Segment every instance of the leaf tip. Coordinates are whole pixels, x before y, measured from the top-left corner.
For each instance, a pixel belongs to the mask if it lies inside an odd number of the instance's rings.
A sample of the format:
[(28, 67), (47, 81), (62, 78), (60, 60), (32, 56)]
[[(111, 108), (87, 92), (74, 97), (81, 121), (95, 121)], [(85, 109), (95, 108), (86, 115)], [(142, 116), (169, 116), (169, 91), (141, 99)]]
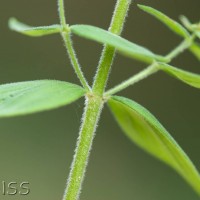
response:
[(17, 19), (13, 17), (9, 18), (8, 22), (8, 26), (10, 30), (15, 30), (15, 24), (17, 23)]
[(191, 28), (191, 23), (187, 17), (183, 15), (180, 15), (179, 18), (181, 22), (186, 28), (190, 30)]
[(8, 27), (12, 30), (17, 32), (21, 32), (21, 33), (27, 29), (31, 27), (27, 25), (22, 23), (18, 20), (15, 18), (13, 17), (9, 19), (8, 23)]
[(147, 6), (141, 4), (137, 4), (138, 7), (142, 10), (143, 10), (149, 6)]

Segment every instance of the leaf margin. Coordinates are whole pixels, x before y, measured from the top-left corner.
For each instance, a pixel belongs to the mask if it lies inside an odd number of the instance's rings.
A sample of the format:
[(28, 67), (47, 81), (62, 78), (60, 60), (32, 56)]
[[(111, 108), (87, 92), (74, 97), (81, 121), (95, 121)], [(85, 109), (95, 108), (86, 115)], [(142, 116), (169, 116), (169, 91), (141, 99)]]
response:
[(193, 73), (182, 69), (177, 68), (171, 65), (164, 63), (158, 63), (158, 65), (159, 69), (176, 78), (177, 79), (178, 79), (183, 82), (193, 87), (200, 89), (200, 74)]
[[(187, 155), (174, 139), (169, 133), (157, 119), (145, 108), (136, 102), (127, 98), (118, 96), (112, 96), (108, 101), (108, 105), (114, 116), (114, 117), (120, 126), (123, 132), (125, 132), (124, 128), (121, 126), (115, 115), (115, 114), (110, 105), (112, 100), (117, 102), (118, 100), (120, 101), (117, 103), (124, 104), (119, 100), (122, 99), (128, 100), (135, 103), (136, 107), (139, 106), (146, 115), (144, 118), (145, 121), (146, 119), (147, 118), (152, 117), (152, 118), (154, 122), (157, 121), (159, 125), (157, 128), (160, 128), (164, 130), (164, 135), (168, 135), (169, 137), (169, 142), (175, 143), (175, 150), (182, 154), (183, 158), (185, 158), (186, 165), (187, 163), (190, 169), (191, 168), (193, 174), (188, 176), (187, 175), (183, 169), (182, 171), (182, 163), (180, 163), (179, 169), (173, 166), (168, 163), (168, 164), (163, 160), (158, 158), (157, 159), (162, 161), (174, 169), (180, 174), (196, 192), (200, 195), (200, 175), (197, 169), (193, 163)], [(148, 151), (139, 145), (142, 149), (148, 152)], [(193, 179), (194, 177), (194, 180), (190, 180)], [(126, 135), (128, 134), (126, 133), (125, 133)], [(151, 153), (150, 153), (151, 155), (153, 154)], [(188, 170), (187, 168), (186, 170)], [(147, 120), (148, 122), (148, 119)], [(155, 158), (155, 155), (154, 156)]]
[(167, 15), (156, 9), (152, 7), (139, 4), (138, 3), (138, 7), (145, 12), (151, 15), (157, 19), (162, 23), (166, 25), (169, 29), (178, 35), (182, 37), (187, 38), (189, 37), (189, 33), (188, 32), (181, 24), (167, 16)]
[[(58, 108), (72, 103), (82, 97), (86, 94), (86, 90), (80, 86), (70, 83), (64, 81), (52, 80), (37, 80), (33, 81), (27, 81), (14, 83), (0, 84), (0, 118), (7, 118), (11, 117), (27, 115), (50, 110)], [(67, 96), (66, 91), (76, 91), (76, 95), (75, 93)], [(35, 100), (41, 101), (35, 105)], [(49, 90), (53, 90), (50, 95)], [(56, 93), (54, 98), (54, 92), (58, 92)], [(22, 101), (24, 97), (26, 101)], [(41, 93), (41, 87), (42, 89), (42, 96)], [(57, 97), (57, 102), (55, 103), (56, 99)], [(37, 94), (40, 93), (40, 96)]]
[(13, 31), (23, 34), (27, 36), (36, 37), (38, 37), (60, 33), (62, 29), (61, 25), (57, 24), (47, 26), (43, 26), (33, 27), (23, 23), (19, 21), (15, 18), (10, 18), (8, 24), (9, 28)]
[[(102, 44), (106, 44), (111, 46), (115, 48), (120, 53), (126, 56), (134, 58), (134, 59), (149, 63), (151, 63), (155, 60), (162, 62), (168, 62), (169, 60), (163, 56), (155, 54), (148, 49), (142, 46), (138, 45), (123, 38), (110, 32), (98, 27), (94, 26), (81, 24), (76, 24), (78, 25), (74, 25), (70, 26), (70, 31), (80, 37), (97, 42)], [(98, 34), (101, 34), (101, 37), (97, 37)], [(118, 43), (122, 43), (122, 45), (120, 44)], [(140, 52), (144, 51), (143, 52), (143, 53)], [(102, 38), (103, 35), (103, 40)]]

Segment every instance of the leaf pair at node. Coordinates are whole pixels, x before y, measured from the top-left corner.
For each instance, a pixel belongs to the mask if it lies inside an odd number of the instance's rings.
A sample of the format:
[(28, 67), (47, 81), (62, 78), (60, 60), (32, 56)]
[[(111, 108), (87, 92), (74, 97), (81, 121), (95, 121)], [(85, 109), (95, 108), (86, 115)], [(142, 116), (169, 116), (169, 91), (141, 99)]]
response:
[[(193, 164), (181, 148), (165, 129), (152, 114), (139, 104), (127, 98), (115, 96), (111, 96), (108, 100), (108, 104), (118, 123), (127, 136), (140, 147), (152, 155), (161, 160), (173, 168), (200, 194), (200, 176)], [(28, 114), (51, 109), (69, 104), (86, 95), (86, 90), (79, 86), (70, 83), (59, 81), (44, 80), (40, 81), (32, 81), (2, 85), (0, 87), (0, 117), (7, 117)], [(69, 27), (69, 31), (81, 37), (112, 46), (120, 53), (126, 56), (151, 64), (156, 63), (159, 71), (161, 70), (190, 85), (200, 89), (200, 76), (174, 67), (168, 64), (170, 60), (165, 56), (158, 55), (145, 48), (97, 27), (85, 25), (74, 25)], [(8, 22), (11, 29), (26, 35), (35, 37), (48, 35), (58, 33), (65, 31), (61, 25), (56, 25), (37, 27), (32, 27), (24, 24), (13, 18)], [(191, 37), (190, 33), (180, 24), (176, 22), (159, 11), (149, 7), (138, 5), (141, 9), (157, 18), (174, 32), (188, 41)], [(200, 46), (194, 41), (189, 48), (191, 52), (200, 59)]]
[[(143, 149), (172, 167), (190, 183), (197, 192), (200, 192), (200, 176), (191, 161), (180, 147), (165, 129), (152, 114), (143, 107), (132, 100), (122, 97), (113, 96), (108, 101), (109, 106), (119, 124), (128, 137), (139, 146)], [(0, 86), (0, 117), (8, 117), (33, 113), (40, 111), (47, 110), (55, 108), (72, 103), (74, 101), (85, 95), (86, 91), (82, 88), (73, 84), (60, 81), (55, 81), (43, 80), (41, 81), (33, 81), (18, 83), (8, 84)]]
[[(174, 67), (167, 65), (169, 66), (163, 64), (168, 61), (167, 58), (157, 55), (153, 53), (149, 50), (143, 47), (133, 43), (121, 37), (99, 28), (93, 26), (85, 25), (74, 25), (70, 27), (70, 31), (79, 36), (85, 38), (98, 42), (102, 44), (106, 44), (115, 47), (118, 52), (124, 55), (146, 62), (151, 63), (155, 61), (159, 62), (160, 69), (189, 84), (195, 87), (199, 87), (199, 82), (200, 78), (199, 76), (183, 70), (180, 70)], [(61, 32), (63, 28), (59, 25), (55, 25), (39, 27), (32, 27), (23, 24), (16, 20), (12, 18), (9, 23), (11, 29), (29, 36), (42, 36)], [(179, 24), (166, 17), (161, 13), (151, 8), (144, 6), (140, 6), (142, 9), (155, 14), (156, 13), (158, 17), (163, 19), (166, 24), (172, 28), (180, 35), (184, 36), (188, 36), (187, 31)], [(195, 48), (193, 45), (193, 49)]]
[[(0, 117), (8, 117), (12, 116), (28, 114), (51, 109), (70, 104), (86, 94), (86, 90), (81, 87), (77, 85), (61, 81), (45, 80), (40, 80), (38, 81), (32, 81), (0, 85)], [(186, 83), (196, 88), (200, 88), (200, 76), (178, 69), (166, 64), (159, 64), (159, 69), (168, 73)]]
[[(78, 36), (86, 38), (103, 44), (107, 44), (114, 47), (121, 53), (130, 57), (131, 57), (144, 61), (151, 63), (153, 60), (162, 61), (164, 62), (167, 61), (166, 59), (153, 53), (149, 50), (143, 47), (128, 41), (116, 35), (97, 27), (86, 25), (74, 25), (70, 27), (70, 31)], [(10, 29), (15, 31), (26, 35), (35, 37), (48, 35), (62, 32), (62, 28), (60, 25), (56, 25), (37, 27), (32, 27), (24, 24), (13, 18), (12, 17), (9, 21), (9, 25)]]

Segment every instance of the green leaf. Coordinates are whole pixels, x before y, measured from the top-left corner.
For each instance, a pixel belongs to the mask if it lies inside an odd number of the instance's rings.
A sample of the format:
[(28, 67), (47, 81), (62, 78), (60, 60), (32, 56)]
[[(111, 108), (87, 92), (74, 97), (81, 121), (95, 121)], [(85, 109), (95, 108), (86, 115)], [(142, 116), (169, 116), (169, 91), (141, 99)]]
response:
[(50, 80), (42, 80), (38, 81), (32, 81), (0, 85), (0, 117), (10, 117), (20, 115), (22, 115), (48, 110), (69, 104), (83, 96), (85, 92), (85, 90), (79, 86), (69, 83), (60, 81)]
[(190, 47), (189, 49), (192, 54), (199, 60), (200, 60), (200, 44), (193, 42), (193, 43)]
[(189, 85), (197, 88), (200, 88), (200, 75), (198, 75), (194, 73), (188, 72), (174, 67), (167, 64), (161, 63), (159, 63), (159, 65), (160, 69), (176, 78)]
[(121, 37), (111, 33), (110, 32), (97, 27), (86, 25), (74, 25), (70, 27), (70, 30), (75, 34), (81, 37), (92, 40), (98, 42), (102, 44), (106, 44), (116, 48), (119, 52), (125, 55), (145, 62), (150, 63), (154, 60), (165, 62), (168, 61), (164, 57), (157, 55), (153, 53), (149, 50), (143, 47), (128, 41), (129, 40), (124, 39)]
[(52, 25), (48, 26), (34, 27), (29, 26), (20, 22), (16, 19), (15, 18), (11, 18), (9, 21), (9, 28), (14, 31), (30, 36), (36, 37), (48, 35), (58, 33), (62, 32), (61, 31), (61, 26), (59, 25)]
[(200, 195), (200, 176), (198, 172), (193, 164), (188, 157), (177, 143), (167, 131), (151, 113), (143, 107), (137, 103), (127, 98), (114, 96), (108, 101), (109, 105), (117, 121), (127, 136), (135, 143), (144, 150), (157, 158), (161, 160), (176, 170)]
[(175, 21), (170, 18), (161, 12), (151, 7), (142, 5), (138, 5), (138, 7), (149, 14), (153, 16), (163, 23), (164, 24), (170, 29), (177, 34), (182, 37), (187, 38), (189, 37), (189, 33), (188, 32), (182, 25)]

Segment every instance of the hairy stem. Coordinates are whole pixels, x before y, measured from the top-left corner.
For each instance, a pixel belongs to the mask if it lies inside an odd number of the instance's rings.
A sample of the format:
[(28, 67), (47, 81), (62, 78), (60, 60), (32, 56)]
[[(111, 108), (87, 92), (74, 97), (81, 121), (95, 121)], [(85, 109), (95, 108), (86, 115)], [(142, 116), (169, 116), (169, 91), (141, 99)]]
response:
[(78, 58), (76, 56), (75, 50), (74, 50), (72, 42), (70, 33), (68, 31), (64, 31), (62, 34), (68, 54), (71, 62), (76, 74), (80, 81), (83, 87), (88, 91), (90, 91), (91, 90), (89, 84), (88, 86), (87, 80), (86, 80), (84, 75), (81, 69), (81, 67), (78, 61)]
[(94, 134), (97, 126), (98, 120), (103, 106), (103, 102), (100, 98), (92, 97), (93, 96), (89, 97), (86, 103), (85, 112), (83, 116), (83, 121), (79, 136), (79, 137), (75, 154), (73, 162), (71, 167), (71, 171), (69, 177), (67, 185), (67, 187), (63, 200), (77, 200), (79, 196), (81, 189), (82, 184), (84, 177), (92, 144), (94, 138)]
[(64, 0), (58, 0), (59, 13), (60, 21), (61, 24), (63, 29), (62, 34), (63, 39), (69, 56), (71, 63), (83, 87), (88, 91), (90, 91), (90, 88), (87, 82), (81, 69), (81, 67), (76, 56), (76, 55), (72, 42), (69, 27), (66, 23), (65, 14), (64, 4)]
[[(104, 48), (99, 64), (97, 73), (94, 81), (93, 88), (94, 93), (99, 94), (97, 95), (102, 95), (105, 89), (109, 75), (110, 70), (112, 65), (115, 54), (115, 48), (111, 47), (108, 45), (107, 44)], [(131, 0), (118, 0), (114, 13), (111, 24), (109, 30), (111, 32), (117, 35), (120, 35), (123, 29), (124, 22), (127, 15), (128, 10), (131, 2)]]
[(107, 97), (117, 93), (118, 92), (119, 92), (132, 85), (142, 80), (155, 73), (159, 70), (157, 63), (155, 63), (151, 65), (144, 70), (133, 76), (127, 80), (118, 85), (113, 88), (109, 90), (104, 94), (106, 98)]
[(166, 58), (170, 60), (170, 61), (176, 57), (180, 54), (182, 53), (192, 45), (195, 38), (195, 36), (193, 35), (191, 36), (189, 37), (191, 38), (187, 38), (181, 43), (179, 44), (181, 45), (179, 45), (166, 56)]
[[(134, 84), (144, 79), (153, 74), (159, 70), (158, 64), (155, 62), (144, 70), (133, 76), (127, 80), (118, 85), (104, 93), (104, 95), (106, 98), (116, 93), (121, 91)], [(173, 50), (166, 56), (167, 60), (170, 62), (176, 57), (180, 54), (184, 52), (185, 50), (189, 49), (194, 51), (195, 46), (193, 42), (195, 38), (195, 35), (192, 35), (188, 38), (187, 38), (181, 43)]]
[(66, 25), (65, 13), (64, 4), (64, 0), (58, 0), (58, 5), (59, 11), (58, 9), (60, 20), (60, 22), (63, 27)]
[[(86, 169), (91, 148), (94, 137), (94, 135), (98, 121), (104, 102), (102, 97), (109, 73), (115, 51), (113, 47), (106, 46), (103, 52), (102, 56), (96, 76), (94, 83), (94, 87), (90, 94), (88, 94), (88, 98), (85, 109), (85, 112), (83, 116), (83, 121), (77, 145), (76, 151), (72, 165), (70, 174), (68, 179), (67, 188), (63, 200), (78, 200), (79, 196)], [(129, 0), (118, 0), (116, 8), (113, 17), (110, 29), (113, 33), (117, 34), (121, 33), (127, 11), (131, 1)], [(70, 45), (70, 41), (68, 37), (64, 37), (66, 38), (66, 46)]]

